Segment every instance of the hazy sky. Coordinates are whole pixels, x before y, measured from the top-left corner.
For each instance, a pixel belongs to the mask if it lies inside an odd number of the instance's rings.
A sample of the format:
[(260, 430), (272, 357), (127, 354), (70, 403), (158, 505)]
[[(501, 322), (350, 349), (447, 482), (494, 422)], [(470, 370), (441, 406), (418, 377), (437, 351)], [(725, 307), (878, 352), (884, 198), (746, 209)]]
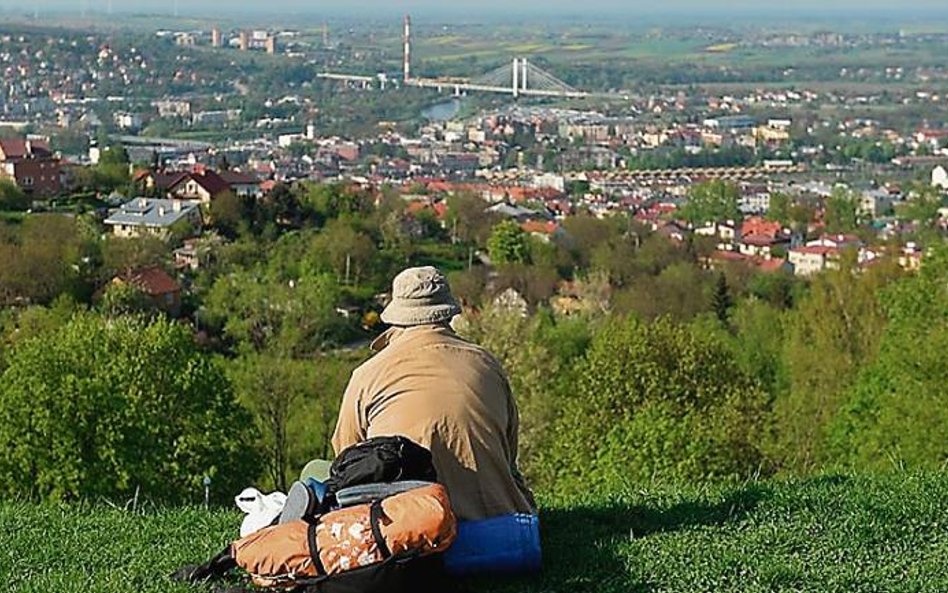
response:
[[(948, 0), (662, 0), (358, 0), (110, 0), (116, 12), (141, 12), (172, 13), (176, 3), (181, 14), (231, 14), (251, 12), (276, 16), (288, 12), (317, 14), (376, 13), (397, 13), (410, 12), (419, 14), (459, 12), (468, 14), (509, 12), (520, 13), (606, 13), (633, 16), (637, 13), (655, 14), (681, 12), (741, 12), (760, 13), (768, 10), (789, 11), (806, 14), (852, 12), (855, 18), (867, 10), (898, 13), (925, 12), (948, 12)], [(93, 10), (106, 11), (109, 0), (0, 0), (0, 7), (8, 10), (25, 11), (38, 4), (42, 10), (63, 10), (78, 11), (83, 4)]]

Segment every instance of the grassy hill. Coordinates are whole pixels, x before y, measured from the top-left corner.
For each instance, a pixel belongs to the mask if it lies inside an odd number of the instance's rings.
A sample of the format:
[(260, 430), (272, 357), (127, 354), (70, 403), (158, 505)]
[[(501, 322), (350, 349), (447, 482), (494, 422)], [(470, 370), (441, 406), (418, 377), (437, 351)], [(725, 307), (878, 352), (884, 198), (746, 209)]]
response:
[[(464, 584), (470, 591), (535, 592), (739, 592), (788, 591), (827, 592), (948, 591), (948, 474), (896, 474), (877, 477), (823, 477), (800, 481), (755, 483), (740, 487), (684, 491), (658, 487), (632, 491), (616, 497), (592, 497), (588, 500), (544, 500), (545, 573), (537, 578)], [(233, 536), (240, 516), (227, 510), (209, 512), (199, 509), (169, 509), (130, 513), (107, 506), (38, 506), (7, 502), (0, 505), (0, 573), (5, 591), (55, 593), (178, 593), (211, 590), (177, 586), (164, 577), (176, 567), (208, 558)]]

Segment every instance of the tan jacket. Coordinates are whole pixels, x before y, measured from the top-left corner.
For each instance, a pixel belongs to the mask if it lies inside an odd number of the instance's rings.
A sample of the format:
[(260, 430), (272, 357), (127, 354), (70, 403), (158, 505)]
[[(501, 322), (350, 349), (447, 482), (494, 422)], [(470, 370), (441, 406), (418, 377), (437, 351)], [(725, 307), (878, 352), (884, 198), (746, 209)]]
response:
[(372, 344), (376, 355), (354, 371), (344, 396), (332, 444), (337, 454), (344, 448), (372, 437), (401, 435), (429, 448), (440, 480), (447, 488), (454, 511), (461, 520), (482, 519), (506, 514), (535, 512), (535, 503), (516, 466), (518, 442), (518, 411), (503, 369), (496, 359), (483, 349), (461, 339), (446, 325), (390, 329)]

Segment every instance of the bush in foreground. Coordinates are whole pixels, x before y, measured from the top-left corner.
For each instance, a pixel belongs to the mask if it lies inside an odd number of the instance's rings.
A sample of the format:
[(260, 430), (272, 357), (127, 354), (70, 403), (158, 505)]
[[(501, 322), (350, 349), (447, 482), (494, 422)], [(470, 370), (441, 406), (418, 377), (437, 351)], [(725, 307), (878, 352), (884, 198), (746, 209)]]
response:
[(0, 378), (0, 487), (0, 493), (6, 497), (24, 497), (61, 500), (131, 497), (136, 491), (149, 500), (172, 502), (200, 501), (204, 475), (213, 478), (213, 491), (226, 501), (259, 473), (255, 453), (243, 443), (253, 432), (250, 416), (236, 404), (230, 384), (221, 369), (197, 349), (188, 330), (167, 321), (148, 322), (127, 316), (109, 320), (90, 314), (81, 314), (62, 327), (17, 344), (6, 360), (7, 365)]

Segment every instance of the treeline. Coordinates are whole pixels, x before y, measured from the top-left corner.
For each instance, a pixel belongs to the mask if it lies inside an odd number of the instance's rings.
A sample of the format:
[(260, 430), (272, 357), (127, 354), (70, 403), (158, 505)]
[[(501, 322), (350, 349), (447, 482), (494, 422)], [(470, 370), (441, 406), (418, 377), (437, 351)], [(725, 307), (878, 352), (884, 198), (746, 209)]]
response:
[[(529, 317), (490, 308), (471, 321), (471, 334), (500, 354), (511, 373), (524, 412), (523, 464), (543, 491), (575, 492), (594, 487), (616, 492), (650, 481), (695, 481), (740, 479), (778, 474), (806, 475), (829, 470), (871, 471), (904, 468), (940, 469), (948, 456), (944, 407), (948, 335), (948, 252), (942, 249), (927, 259), (921, 273), (905, 276), (890, 262), (863, 270), (853, 262), (815, 278), (788, 309), (749, 294), (722, 308), (727, 314), (700, 313), (682, 321), (666, 315), (650, 322), (637, 315), (591, 313), (563, 320), (542, 311)], [(722, 301), (713, 296), (709, 308)]]
[[(886, 259), (867, 267), (850, 260), (809, 282), (740, 265), (708, 269), (714, 241), (669, 239), (622, 216), (601, 220), (583, 213), (566, 219), (559, 232), (540, 238), (490, 213), (476, 195), (451, 196), (440, 220), (431, 209), (409, 210), (394, 191), (367, 192), (339, 185), (282, 186), (263, 201), (223, 200), (209, 211), (213, 229), (196, 244), (203, 265), (178, 277), (187, 289), (183, 320), (167, 321), (144, 296), (110, 281), (111, 275), (134, 265), (166, 265), (179, 236), (166, 241), (105, 239), (92, 217), (34, 216), (0, 227), (0, 290), (6, 306), (0, 315), (0, 442), (7, 454), (0, 462), (0, 495), (56, 499), (144, 497), (171, 502), (200, 500), (206, 476), (216, 500), (226, 501), (248, 483), (283, 489), (307, 460), (331, 455), (329, 443), (342, 391), (352, 369), (369, 355), (363, 346), (379, 331), (380, 298), (394, 275), (408, 265), (442, 266), (467, 310), (457, 329), (497, 353), (509, 371), (522, 412), (522, 466), (544, 493), (596, 487), (616, 491), (644, 482), (725, 480), (782, 473), (806, 474), (830, 468), (939, 467), (944, 462), (947, 419), (941, 410), (948, 353), (948, 256), (936, 248), (920, 273), (908, 274)], [(734, 206), (733, 191), (710, 185), (696, 191), (692, 215), (722, 214)]]

